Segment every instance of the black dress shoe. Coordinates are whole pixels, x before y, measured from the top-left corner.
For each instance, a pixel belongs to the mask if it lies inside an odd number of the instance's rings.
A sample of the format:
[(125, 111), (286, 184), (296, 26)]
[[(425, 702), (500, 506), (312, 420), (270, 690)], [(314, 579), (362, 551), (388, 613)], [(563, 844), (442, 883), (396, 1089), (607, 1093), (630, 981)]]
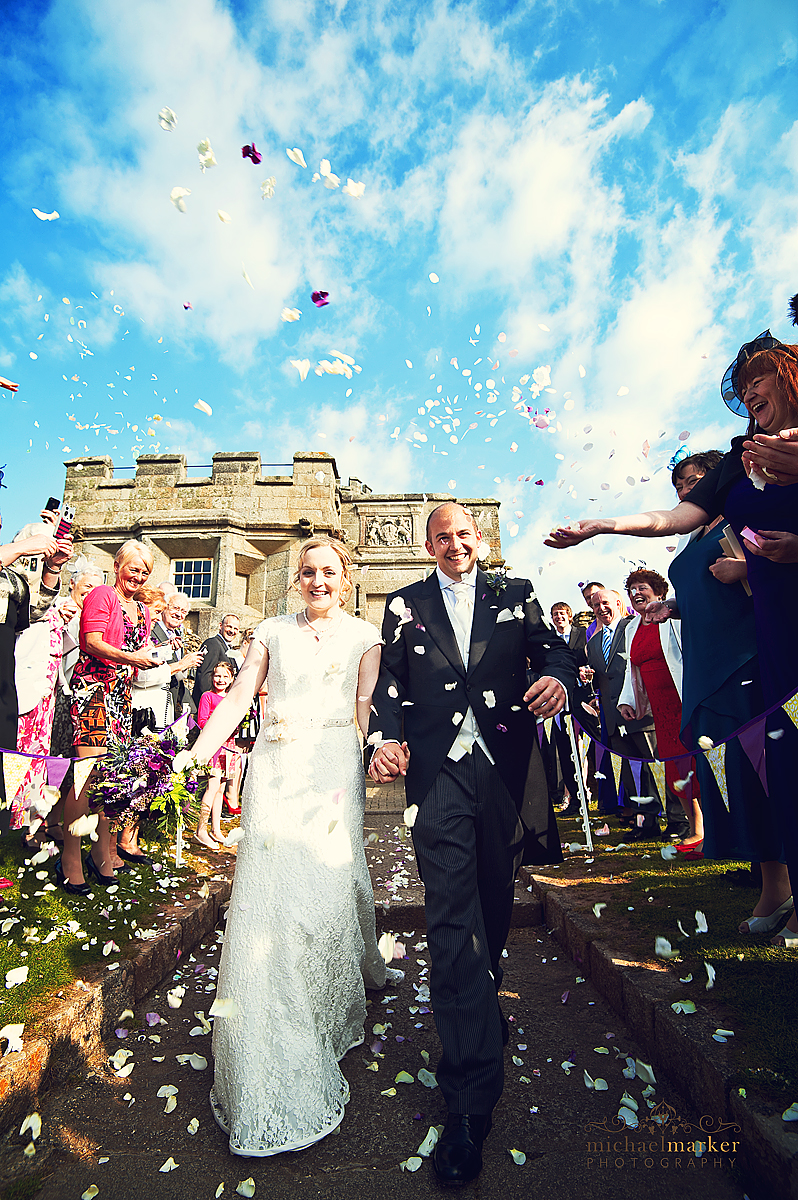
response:
[(437, 1181), (444, 1186), (462, 1186), (476, 1178), (482, 1168), (482, 1144), (491, 1127), (491, 1116), (448, 1113), (444, 1131), (433, 1150), (433, 1165)]
[(117, 844), (117, 854), (124, 860), (130, 863), (140, 865), (152, 865), (153, 859), (141, 853), (136, 854), (129, 852)]
[(65, 876), (62, 859), (59, 857), (54, 866), (57, 883), (67, 894), (87, 896), (91, 894), (91, 886), (85, 883), (79, 884), (74, 884), (68, 881)]
[(85, 871), (94, 877), (97, 882), (103, 886), (109, 886), (118, 882), (115, 875), (102, 875), (89, 852), (84, 861)]

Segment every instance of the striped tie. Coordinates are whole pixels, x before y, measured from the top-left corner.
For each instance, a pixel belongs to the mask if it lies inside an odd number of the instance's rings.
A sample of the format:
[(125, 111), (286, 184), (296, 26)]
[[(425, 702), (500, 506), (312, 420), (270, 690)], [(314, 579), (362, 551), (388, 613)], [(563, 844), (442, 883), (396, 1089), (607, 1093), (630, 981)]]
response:
[(612, 634), (609, 627), (605, 627), (602, 636), (602, 650), (605, 664), (608, 664)]

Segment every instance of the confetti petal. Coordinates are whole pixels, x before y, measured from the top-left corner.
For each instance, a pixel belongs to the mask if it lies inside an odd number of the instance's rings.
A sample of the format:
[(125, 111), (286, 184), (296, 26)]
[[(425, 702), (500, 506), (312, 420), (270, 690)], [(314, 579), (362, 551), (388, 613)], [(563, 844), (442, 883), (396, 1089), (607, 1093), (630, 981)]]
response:
[(509, 1150), (509, 1152), (514, 1162), (518, 1165), (524, 1165), (526, 1161), (526, 1154), (514, 1148)]
[(185, 197), (191, 195), (191, 190), (176, 186), (171, 190), (170, 199), (179, 212), (186, 213)]
[(281, 312), (281, 321), (288, 323), (298, 321), (301, 316), (301, 310), (294, 308), (284, 307)]
[(286, 153), (290, 160), (303, 168), (307, 168), (307, 164), (304, 157), (302, 150), (295, 146), (293, 149), (286, 149)]
[(233, 998), (215, 998), (207, 1015), (220, 1018), (231, 1018), (236, 1016), (238, 1012), (237, 1004)]
[(56, 210), (50, 213), (46, 213), (34, 207), (32, 211), (41, 221), (51, 221), (59, 219), (60, 215)]
[(158, 122), (163, 130), (173, 132), (177, 124), (177, 116), (172, 109), (166, 106), (160, 110), (158, 117)]
[(174, 1161), (173, 1157), (170, 1156), (166, 1161), (159, 1169), (159, 1173), (167, 1173), (172, 1171), (177, 1168), (179, 1164)]

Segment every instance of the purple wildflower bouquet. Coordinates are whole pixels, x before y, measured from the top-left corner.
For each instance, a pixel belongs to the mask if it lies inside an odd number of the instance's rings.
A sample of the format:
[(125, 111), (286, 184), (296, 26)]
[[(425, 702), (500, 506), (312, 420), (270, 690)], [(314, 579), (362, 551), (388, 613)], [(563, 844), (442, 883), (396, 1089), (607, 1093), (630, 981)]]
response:
[(201, 796), (205, 789), (207, 773), (203, 768), (191, 767), (175, 775), (172, 770), (173, 757), (187, 744), (171, 727), (160, 734), (146, 732), (129, 741), (109, 746), (105, 755), (98, 760), (89, 784), (89, 806), (92, 811), (101, 812), (111, 823), (111, 828), (117, 830), (135, 822), (154, 822), (161, 834), (173, 837), (179, 824), (197, 820)]

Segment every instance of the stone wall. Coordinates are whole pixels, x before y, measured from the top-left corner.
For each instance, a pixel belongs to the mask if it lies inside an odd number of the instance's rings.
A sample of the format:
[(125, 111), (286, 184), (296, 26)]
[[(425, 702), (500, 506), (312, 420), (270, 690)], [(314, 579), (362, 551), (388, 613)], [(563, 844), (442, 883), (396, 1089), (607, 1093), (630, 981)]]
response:
[[(348, 610), (380, 625), (385, 595), (427, 575), (433, 562), (424, 549), (426, 518), (435, 505), (452, 498), (446, 494), (375, 494), (357, 478), (342, 487), (334, 458), (324, 452), (296, 452), (290, 474), (264, 476), (258, 452), (214, 453), (210, 477), (189, 476), (185, 456), (170, 454), (139, 456), (133, 477), (116, 477), (110, 457), (89, 457), (68, 461), (64, 500), (76, 508), (76, 522), (83, 533), (82, 552), (113, 579), (113, 558), (121, 543), (132, 536), (147, 545), (154, 555), (153, 583), (174, 578), (173, 563), (182, 559), (212, 559), (213, 565), (210, 596), (192, 600), (188, 626), (202, 638), (214, 633), (223, 614), (235, 611), (245, 629), (266, 617), (299, 609), (299, 595), (291, 586), (300, 544), (315, 532), (342, 537), (353, 556), (355, 589), (347, 604)], [(497, 500), (465, 499), (491, 548), (490, 565), (502, 563)]]

